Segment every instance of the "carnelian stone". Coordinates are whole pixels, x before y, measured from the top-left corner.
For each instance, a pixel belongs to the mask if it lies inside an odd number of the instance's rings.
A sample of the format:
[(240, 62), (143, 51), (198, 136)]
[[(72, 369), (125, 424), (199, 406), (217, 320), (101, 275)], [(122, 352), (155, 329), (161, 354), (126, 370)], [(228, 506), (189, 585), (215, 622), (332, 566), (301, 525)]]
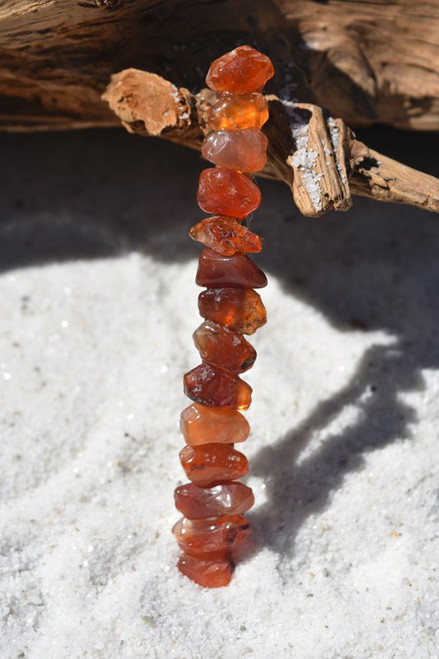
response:
[(199, 312), (202, 317), (208, 320), (224, 325), (229, 328), (245, 334), (253, 334), (255, 331), (266, 323), (266, 311), (259, 294), (250, 289), (222, 288), (208, 289), (200, 294), (198, 300)]
[(211, 321), (206, 321), (199, 326), (193, 335), (194, 344), (200, 353), (202, 360), (212, 366), (236, 373), (242, 373), (252, 367), (257, 355), (253, 347), (241, 334), (227, 328)]
[(225, 517), (197, 520), (190, 520), (186, 518), (180, 519), (174, 526), (172, 531), (176, 538), (179, 546), (182, 551), (195, 556), (212, 552), (230, 550), (233, 546), (238, 544), (246, 538), (250, 531), (250, 524), (244, 516), (240, 515), (234, 515)]
[(269, 118), (268, 105), (266, 100), (262, 94), (257, 92), (245, 94), (237, 94), (222, 93), (217, 100), (208, 110), (207, 119), (210, 128), (217, 131), (222, 129), (233, 130), (247, 129), (251, 128), (259, 130)]
[(180, 429), (188, 445), (197, 446), (212, 442), (219, 443), (239, 443), (244, 441), (248, 438), (250, 431), (249, 423), (241, 413), (231, 408), (212, 408), (197, 403), (193, 403), (182, 411), (180, 418)]
[(196, 276), (196, 284), (200, 286), (211, 288), (229, 287), (236, 288), (261, 288), (267, 286), (267, 280), (265, 275), (261, 269), (244, 253), (238, 252), (231, 256), (226, 256), (219, 254), (206, 246), (200, 254), (198, 268)]
[(239, 482), (227, 482), (208, 487), (199, 487), (191, 483), (180, 486), (175, 489), (175, 503), (176, 507), (183, 515), (189, 519), (202, 519), (210, 517), (219, 517), (227, 515), (231, 515), (240, 514), (250, 509), (254, 503), (254, 497), (251, 488)]
[(200, 175), (197, 199), (200, 208), (206, 212), (221, 215), (242, 218), (250, 214), (259, 207), (261, 200), (261, 194), (259, 188), (247, 175), (223, 167), (204, 169)]
[(209, 88), (217, 92), (226, 91), (236, 93), (251, 92), (260, 91), (268, 80), (274, 75), (274, 71), (273, 66), (269, 58), (258, 51), (247, 45), (243, 45), (225, 54), (214, 61), (211, 65), (206, 78), (206, 82)]
[(266, 152), (268, 141), (264, 134), (258, 130), (250, 129), (232, 131), (224, 130), (216, 131), (211, 133), (204, 139), (201, 150), (202, 155), (211, 162), (219, 166), (247, 173), (252, 173), (264, 168), (267, 158)]
[(231, 407), (241, 410), (246, 410), (250, 406), (252, 389), (248, 383), (243, 381), (237, 376), (215, 369), (209, 365), (203, 363), (190, 371), (184, 375), (184, 394), (196, 402), (209, 406)]
[(177, 566), (182, 573), (196, 583), (205, 588), (215, 588), (227, 586), (231, 580), (235, 566), (230, 554), (224, 552), (219, 555), (204, 557), (195, 557), (185, 553), (180, 556)]
[(179, 452), (180, 460), (187, 477), (195, 484), (201, 487), (205, 487), (221, 481), (234, 480), (243, 476), (248, 473), (248, 462), (246, 457), (241, 453), (232, 448), (230, 445), (218, 443), (211, 443), (196, 447), (186, 446)]
[(191, 238), (209, 247), (217, 252), (226, 256), (231, 256), (237, 252), (252, 253), (260, 252), (262, 248), (262, 239), (247, 228), (234, 218), (222, 216), (213, 216), (203, 220), (191, 228), (189, 232)]

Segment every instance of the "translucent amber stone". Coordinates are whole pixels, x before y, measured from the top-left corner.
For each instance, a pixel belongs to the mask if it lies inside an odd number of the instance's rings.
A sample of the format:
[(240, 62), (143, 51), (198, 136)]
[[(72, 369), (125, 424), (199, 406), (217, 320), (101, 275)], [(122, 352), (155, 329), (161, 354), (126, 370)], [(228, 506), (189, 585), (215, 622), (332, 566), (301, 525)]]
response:
[(233, 515), (224, 517), (199, 520), (190, 520), (186, 518), (180, 519), (174, 526), (172, 531), (176, 538), (179, 546), (182, 551), (195, 556), (211, 552), (229, 550), (235, 545), (244, 540), (248, 535), (250, 531), (250, 524), (244, 516), (240, 515)]
[(222, 216), (213, 216), (203, 220), (191, 228), (189, 232), (191, 238), (209, 247), (217, 252), (226, 256), (231, 256), (237, 252), (250, 253), (256, 253), (261, 251), (262, 247), (262, 239), (247, 228), (234, 218)]
[(257, 185), (247, 175), (225, 168), (219, 167), (206, 169), (201, 172), (197, 196), (197, 200), (201, 209), (208, 213), (243, 218), (257, 209), (261, 201), (261, 194)]
[(211, 288), (229, 287), (236, 288), (261, 288), (267, 286), (267, 280), (265, 275), (261, 269), (256, 266), (250, 258), (244, 253), (238, 252), (231, 256), (224, 256), (207, 247), (205, 247), (200, 255), (198, 268), (196, 276), (196, 284), (200, 286)]
[(207, 364), (203, 363), (184, 375), (184, 394), (196, 402), (209, 406), (231, 407), (241, 410), (246, 410), (250, 406), (252, 389), (249, 385), (238, 377), (216, 369)]
[(259, 294), (250, 289), (222, 288), (209, 289), (200, 293), (198, 300), (199, 312), (202, 317), (206, 319), (223, 325), (229, 328), (245, 334), (253, 334), (255, 331), (266, 323), (266, 311)]
[(227, 53), (214, 61), (211, 65), (206, 78), (206, 82), (209, 88), (218, 92), (225, 91), (237, 93), (260, 91), (268, 80), (274, 75), (273, 65), (268, 57), (249, 46), (243, 45)]
[(194, 403), (183, 410), (180, 417), (180, 429), (187, 444), (193, 446), (197, 446), (212, 442), (219, 443), (238, 443), (243, 442), (248, 438), (250, 431), (249, 423), (241, 413), (231, 408), (213, 408)]
[(205, 487), (221, 481), (226, 481), (238, 479), (245, 475), (248, 471), (248, 462), (245, 456), (231, 447), (230, 445), (217, 443), (211, 443), (196, 447), (186, 446), (180, 452), (180, 460), (187, 477), (195, 484), (201, 487)]
[(178, 563), (178, 569), (186, 576), (199, 585), (206, 588), (215, 588), (227, 586), (230, 582), (234, 571), (234, 563), (230, 556), (227, 552), (223, 552), (218, 555), (203, 557), (195, 557), (185, 553), (180, 556)]
[(257, 356), (254, 348), (241, 334), (227, 328), (211, 321), (206, 321), (199, 326), (193, 335), (194, 344), (200, 353), (202, 360), (212, 366), (236, 373), (242, 373), (252, 367)]
[(188, 519), (201, 519), (211, 517), (240, 514), (250, 509), (254, 503), (254, 498), (252, 490), (241, 482), (231, 482), (216, 485), (212, 487), (199, 487), (191, 483), (177, 487), (175, 491), (175, 504), (177, 509)]
[(213, 132), (205, 138), (202, 145), (201, 152), (204, 158), (217, 165), (246, 173), (252, 173), (264, 168), (267, 159), (266, 152), (268, 141), (264, 134), (260, 131), (252, 129), (230, 131), (228, 130), (222, 130)]
[(254, 129), (259, 130), (269, 118), (268, 105), (264, 97), (261, 93), (236, 94), (222, 93), (214, 104), (209, 108), (207, 116), (208, 124), (211, 129), (217, 131), (223, 129), (231, 130), (250, 129)]

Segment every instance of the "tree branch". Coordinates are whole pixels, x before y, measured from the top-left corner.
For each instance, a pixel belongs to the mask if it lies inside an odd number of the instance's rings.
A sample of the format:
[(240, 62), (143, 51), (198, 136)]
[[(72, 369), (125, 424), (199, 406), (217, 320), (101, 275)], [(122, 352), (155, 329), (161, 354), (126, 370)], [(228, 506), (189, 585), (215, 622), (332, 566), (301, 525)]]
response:
[[(294, 200), (303, 215), (313, 217), (321, 215), (329, 210), (348, 210), (352, 204), (352, 194), (362, 195), (378, 200), (412, 205), (439, 213), (439, 179), (416, 170), (377, 152), (356, 140), (352, 132), (341, 119), (331, 117), (317, 105), (284, 100), (269, 94), (270, 119), (264, 128), (269, 140), (267, 167), (259, 175), (284, 181), (291, 188)], [(186, 89), (177, 87), (160, 76), (135, 69), (127, 69), (113, 76), (103, 97), (130, 133), (162, 137), (198, 150), (207, 131), (206, 113), (215, 96), (208, 89), (194, 95)]]

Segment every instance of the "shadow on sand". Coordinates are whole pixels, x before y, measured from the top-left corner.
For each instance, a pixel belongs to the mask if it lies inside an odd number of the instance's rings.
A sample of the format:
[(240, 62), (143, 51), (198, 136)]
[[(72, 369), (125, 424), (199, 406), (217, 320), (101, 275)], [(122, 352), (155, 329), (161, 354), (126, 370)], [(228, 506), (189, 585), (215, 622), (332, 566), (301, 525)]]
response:
[[(384, 331), (393, 337), (393, 343), (369, 347), (350, 382), (328, 400), (321, 401), (298, 427), (291, 418), (291, 431), (260, 451), (252, 461), (252, 472), (266, 481), (267, 502), (251, 516), (260, 532), (260, 542), (282, 553), (291, 551), (291, 541), (304, 519), (326, 506), (329, 497), (348, 473), (362, 468), (364, 452), (410, 436), (410, 425), (416, 421), (416, 411), (401, 401), (400, 393), (424, 389), (422, 369), (439, 369), (439, 265), (439, 220), (434, 216), (411, 208), (388, 206), (357, 199), (354, 209), (347, 214), (329, 214), (319, 221), (299, 218), (286, 189), (276, 183), (262, 182), (264, 201), (257, 220), (257, 229), (265, 238), (265, 249), (258, 262), (272, 275), (277, 277), (287, 292), (319, 310), (339, 331)], [(187, 229), (201, 216), (194, 200), (196, 173), (204, 167), (197, 154), (161, 142), (140, 140), (115, 131), (57, 135), (0, 136), (3, 156), (0, 172), (4, 183), (0, 227), (0, 267), (2, 271), (57, 261), (114, 256), (133, 250), (144, 251), (160, 261), (186, 260), (197, 256), (199, 247), (186, 238)], [(318, 450), (298, 464), (296, 458), (314, 432), (328, 425), (349, 404), (359, 411), (356, 422), (323, 442)], [(294, 336), (293, 326), (286, 328), (286, 336)]]

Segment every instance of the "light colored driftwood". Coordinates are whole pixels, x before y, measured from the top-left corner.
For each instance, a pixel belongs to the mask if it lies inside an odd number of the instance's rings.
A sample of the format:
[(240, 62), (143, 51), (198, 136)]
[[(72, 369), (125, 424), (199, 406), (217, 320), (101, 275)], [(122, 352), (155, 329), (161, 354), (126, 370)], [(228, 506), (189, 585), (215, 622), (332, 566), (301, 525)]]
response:
[(236, 45), (236, 36), (258, 47), (271, 56), (276, 66), (276, 79), (270, 90), (285, 100), (299, 100), (328, 108), (332, 116), (339, 117), (352, 126), (385, 122), (398, 127), (431, 130), (439, 128), (439, 3), (435, 0), (328, 0), (201, 0), (194, 2), (167, 0), (14, 0), (0, 4), (0, 128), (7, 130), (63, 129), (117, 125), (117, 121), (101, 98), (111, 74), (132, 67), (154, 72), (181, 87), (200, 90), (210, 60)]
[[(347, 210), (352, 204), (352, 193), (366, 196), (382, 201), (408, 204), (439, 212), (439, 180), (409, 167), (369, 149), (356, 139), (341, 119), (335, 119), (322, 111), (319, 106), (282, 100), (271, 94), (268, 98), (270, 109), (270, 120), (264, 129), (269, 137), (268, 164), (260, 175), (282, 180), (289, 185), (298, 208), (305, 216), (318, 216), (329, 210)], [(103, 98), (129, 131), (138, 134), (164, 137), (199, 150), (206, 131), (206, 112), (213, 98), (212, 92), (205, 90), (194, 96), (186, 89), (178, 89), (168, 81), (154, 74), (131, 69), (113, 76)]]

